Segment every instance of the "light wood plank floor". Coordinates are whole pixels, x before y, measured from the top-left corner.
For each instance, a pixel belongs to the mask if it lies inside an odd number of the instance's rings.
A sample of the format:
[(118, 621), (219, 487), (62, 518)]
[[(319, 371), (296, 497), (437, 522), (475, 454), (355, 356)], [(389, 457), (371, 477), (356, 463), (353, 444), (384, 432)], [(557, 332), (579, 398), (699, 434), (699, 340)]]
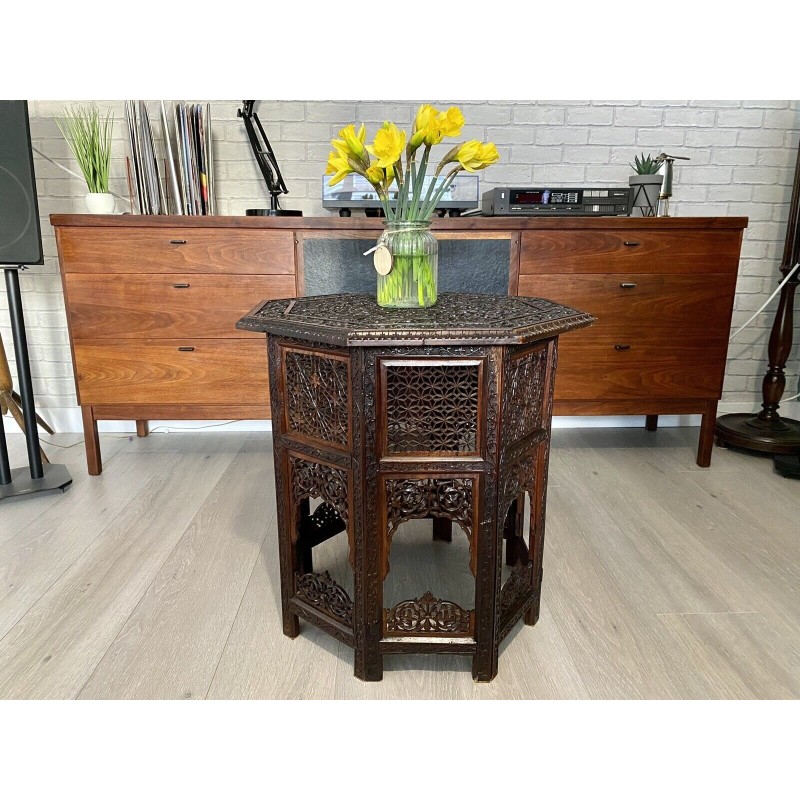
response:
[[(542, 613), (535, 628), (516, 627), (501, 652), (499, 677), (489, 685), (472, 683), (469, 659), (456, 656), (387, 656), (384, 681), (368, 685), (352, 677), (352, 651), (305, 623), (296, 641), (281, 634), (272, 458), (269, 433), (156, 433), (145, 439), (103, 436), (103, 476), (88, 478), (79, 436), (59, 435), (50, 459), (68, 465), (75, 483), (68, 491), (0, 502), (0, 698), (347, 698), (515, 699), (560, 698), (795, 698), (800, 696), (800, 483), (775, 474), (770, 460), (716, 448), (709, 471), (693, 465), (697, 429), (586, 429), (553, 431)], [(429, 522), (418, 522), (393, 548), (393, 581), (446, 580), (457, 595), (465, 589), (466, 539), (455, 534), (453, 544), (430, 543)], [(352, 585), (340, 536), (315, 551), (318, 565)], [(24, 463), (24, 439), (10, 435), (12, 466)]]

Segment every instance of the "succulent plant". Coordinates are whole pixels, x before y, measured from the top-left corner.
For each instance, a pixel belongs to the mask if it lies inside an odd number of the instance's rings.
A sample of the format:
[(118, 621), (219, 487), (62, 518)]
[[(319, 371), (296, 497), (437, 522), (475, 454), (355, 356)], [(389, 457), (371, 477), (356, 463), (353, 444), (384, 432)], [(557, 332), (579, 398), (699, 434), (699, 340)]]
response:
[(658, 170), (663, 162), (663, 158), (659, 156), (654, 157), (648, 153), (647, 157), (643, 152), (640, 156), (635, 156), (635, 163), (630, 164), (636, 174), (643, 175), (656, 174)]

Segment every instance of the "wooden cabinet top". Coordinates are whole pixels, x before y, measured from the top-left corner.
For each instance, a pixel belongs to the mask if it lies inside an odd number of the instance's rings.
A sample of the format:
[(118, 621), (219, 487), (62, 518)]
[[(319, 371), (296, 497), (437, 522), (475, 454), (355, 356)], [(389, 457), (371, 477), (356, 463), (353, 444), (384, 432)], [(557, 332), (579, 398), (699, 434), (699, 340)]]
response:
[[(51, 214), (50, 220), (53, 227), (130, 228), (159, 228), (166, 227), (294, 230), (380, 230), (383, 226), (383, 219), (371, 217), (269, 217), (221, 216), (132, 215)], [(668, 231), (677, 230), (702, 230), (725, 229), (741, 230), (747, 227), (748, 217), (611, 217), (491, 217), (435, 218), (432, 224), (433, 230), (468, 231), (529, 231), (547, 230), (638, 229)]]

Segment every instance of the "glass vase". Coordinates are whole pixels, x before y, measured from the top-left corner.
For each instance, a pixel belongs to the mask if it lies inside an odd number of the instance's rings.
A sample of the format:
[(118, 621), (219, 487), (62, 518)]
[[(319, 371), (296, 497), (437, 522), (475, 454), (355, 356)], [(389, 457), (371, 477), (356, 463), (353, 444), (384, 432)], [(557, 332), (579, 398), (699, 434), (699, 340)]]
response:
[(403, 308), (433, 306), (437, 301), (438, 278), (438, 242), (430, 230), (430, 222), (389, 221), (385, 223), (385, 230), (378, 242), (388, 248), (392, 256), (391, 269), (386, 275), (378, 275), (377, 286), (377, 301), (380, 306)]

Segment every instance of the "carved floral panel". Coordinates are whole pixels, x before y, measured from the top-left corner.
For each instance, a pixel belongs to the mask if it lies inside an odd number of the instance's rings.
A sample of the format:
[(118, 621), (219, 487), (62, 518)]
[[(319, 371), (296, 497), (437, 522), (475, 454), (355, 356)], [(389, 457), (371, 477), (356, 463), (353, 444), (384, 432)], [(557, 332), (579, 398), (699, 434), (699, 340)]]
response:
[(347, 359), (286, 348), (283, 352), (286, 389), (285, 395), (286, 411), (286, 431), (336, 445), (342, 448), (349, 448), (350, 435), (349, 428), (349, 363)]

